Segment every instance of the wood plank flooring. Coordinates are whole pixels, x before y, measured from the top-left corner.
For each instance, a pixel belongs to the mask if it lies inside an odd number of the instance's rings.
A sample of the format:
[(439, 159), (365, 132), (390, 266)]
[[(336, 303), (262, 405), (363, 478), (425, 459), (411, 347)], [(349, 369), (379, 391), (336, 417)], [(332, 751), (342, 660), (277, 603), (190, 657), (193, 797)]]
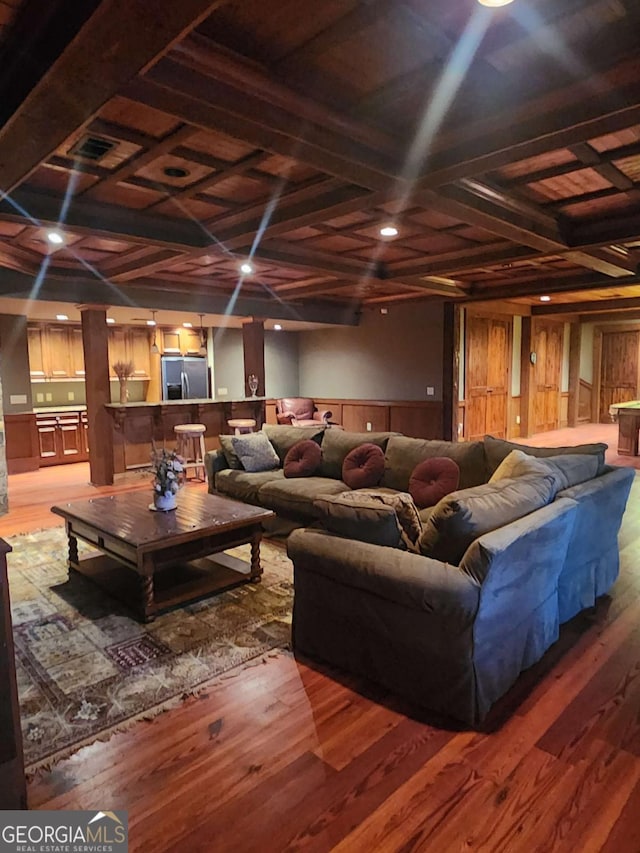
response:
[[(561, 638), (540, 663), (525, 674), (500, 704), (482, 733), (416, 713), (376, 687), (281, 653), (219, 680), (198, 698), (189, 698), (176, 709), (84, 749), (29, 783), (29, 804), (34, 809), (128, 809), (131, 851), (234, 851), (342, 851), (346, 853), (378, 851), (504, 851), (510, 853), (549, 851), (640, 853), (640, 481), (633, 488), (620, 539), (623, 571), (610, 596), (563, 627)], [(50, 470), (9, 480), (15, 531), (58, 521), (45, 515), (49, 505), (74, 494), (73, 471)], [(594, 439), (601, 427), (572, 430), (572, 444)], [(535, 439), (536, 443), (559, 444), (557, 433)], [(0, 519), (0, 534), (9, 535), (13, 523)]]

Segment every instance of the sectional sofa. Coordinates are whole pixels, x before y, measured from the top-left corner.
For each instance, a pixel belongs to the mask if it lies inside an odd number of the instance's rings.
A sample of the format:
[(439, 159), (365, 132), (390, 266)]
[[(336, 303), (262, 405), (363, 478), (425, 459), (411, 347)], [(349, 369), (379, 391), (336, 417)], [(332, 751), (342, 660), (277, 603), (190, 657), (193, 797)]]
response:
[[(234, 466), (233, 458), (221, 451), (207, 456), (210, 490), (265, 507), (307, 528), (293, 531), (287, 542), (294, 569), (293, 646), (299, 651), (375, 681), (426, 708), (477, 726), (520, 674), (540, 658), (558, 636), (560, 624), (592, 604), (612, 587), (619, 570), (618, 532), (635, 471), (604, 465), (604, 444), (565, 448), (528, 448), (487, 436), (483, 442), (455, 443), (414, 439), (396, 434), (352, 433), (327, 429), (312, 434), (323, 450), (319, 475), (287, 480), (281, 468), (253, 474)], [(369, 507), (367, 494), (352, 493), (340, 478), (344, 456), (363, 442), (376, 444), (384, 451), (385, 469), (376, 493), (392, 496), (406, 492), (413, 469), (427, 457), (450, 457), (461, 469), (458, 489), (435, 506), (418, 510), (423, 532), (412, 553), (400, 540), (385, 540), (398, 526), (393, 507)], [(311, 437), (311, 432), (273, 426), (265, 430), (281, 461), (296, 441)], [(513, 449), (522, 451), (533, 471), (491, 482)]]

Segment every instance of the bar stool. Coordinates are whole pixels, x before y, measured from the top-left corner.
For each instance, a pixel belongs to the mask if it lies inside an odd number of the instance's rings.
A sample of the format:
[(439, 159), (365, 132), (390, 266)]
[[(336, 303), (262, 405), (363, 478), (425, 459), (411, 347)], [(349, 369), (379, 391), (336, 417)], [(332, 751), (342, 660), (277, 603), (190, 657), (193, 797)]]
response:
[(256, 420), (251, 418), (234, 418), (228, 420), (227, 423), (229, 428), (234, 430), (234, 435), (239, 435), (247, 433), (252, 433), (256, 425)]
[[(204, 463), (205, 451), (204, 435), (206, 431), (206, 426), (202, 424), (190, 424), (175, 425), (174, 430), (177, 440), (177, 453), (184, 459), (185, 477), (187, 476), (187, 468), (192, 467), (195, 469), (194, 478), (206, 481), (206, 471)], [(198, 468), (202, 468), (202, 476), (198, 475)]]

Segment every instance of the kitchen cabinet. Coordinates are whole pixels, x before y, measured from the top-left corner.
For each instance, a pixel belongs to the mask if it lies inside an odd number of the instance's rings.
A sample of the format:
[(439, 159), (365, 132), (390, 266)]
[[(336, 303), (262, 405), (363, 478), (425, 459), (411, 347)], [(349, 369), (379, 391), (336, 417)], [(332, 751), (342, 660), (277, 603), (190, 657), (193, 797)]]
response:
[(133, 372), (130, 377), (136, 379), (148, 379), (150, 375), (150, 339), (149, 332), (146, 328), (134, 327), (129, 328), (122, 327), (109, 329), (108, 345), (109, 349), (109, 369), (111, 378), (116, 376), (112, 365), (117, 362), (131, 362), (133, 366)]
[(31, 379), (35, 381), (83, 379), (85, 375), (81, 328), (67, 325), (39, 324), (28, 326), (27, 330), (30, 371)]
[(45, 326), (37, 325), (39, 326), (28, 326), (27, 331), (30, 374), (32, 380), (43, 380), (48, 377), (45, 353), (46, 348), (45, 339)]
[(41, 467), (74, 462), (87, 461), (89, 457), (87, 441), (87, 427), (86, 412), (76, 411), (59, 412), (53, 411), (49, 413), (36, 413), (36, 423)]
[(200, 333), (200, 329), (184, 328), (174, 329), (164, 329), (160, 330), (161, 346), (162, 353), (168, 355), (199, 355), (201, 343)]

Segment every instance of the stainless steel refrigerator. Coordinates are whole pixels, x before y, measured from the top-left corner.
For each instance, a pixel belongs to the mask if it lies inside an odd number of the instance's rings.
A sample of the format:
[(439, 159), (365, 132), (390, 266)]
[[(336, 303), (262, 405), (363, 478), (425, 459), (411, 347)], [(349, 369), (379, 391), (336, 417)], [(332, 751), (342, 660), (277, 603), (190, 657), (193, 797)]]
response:
[(163, 356), (161, 360), (162, 386), (162, 396), (164, 400), (194, 399), (209, 398), (209, 375), (207, 359), (196, 357)]

